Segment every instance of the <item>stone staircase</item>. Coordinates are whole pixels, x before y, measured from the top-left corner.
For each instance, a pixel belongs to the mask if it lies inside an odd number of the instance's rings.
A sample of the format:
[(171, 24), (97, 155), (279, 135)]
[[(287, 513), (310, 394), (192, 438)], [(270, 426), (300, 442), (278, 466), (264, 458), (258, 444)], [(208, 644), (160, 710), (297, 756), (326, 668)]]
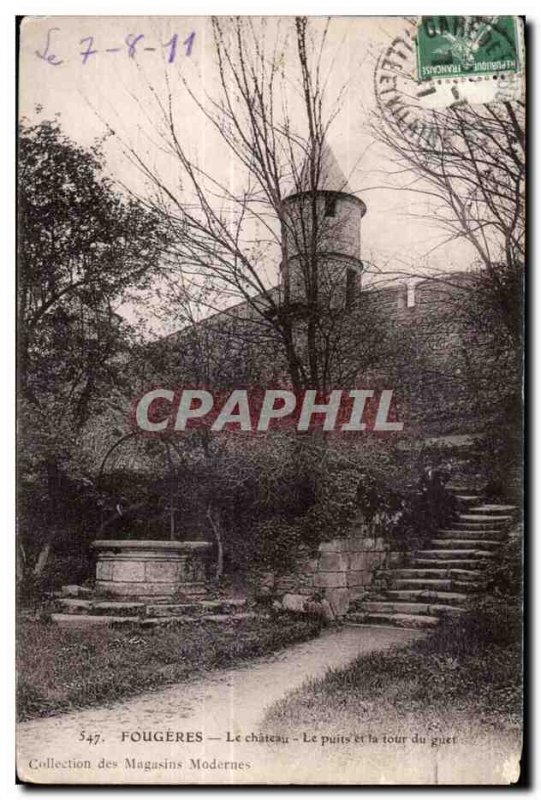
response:
[(445, 528), (438, 530), (426, 548), (408, 554), (403, 565), (379, 570), (376, 574), (369, 594), (355, 602), (348, 612), (345, 621), (358, 624), (389, 625), (412, 628), (426, 628), (436, 626), (444, 615), (463, 613), (469, 597), (483, 589), (485, 567), (505, 539), (517, 513), (517, 506), (485, 502), (480, 491), (461, 486), (451, 486), (447, 488), (455, 494), (458, 508), (456, 519)]
[(51, 620), (62, 627), (79, 628), (104, 625), (116, 627), (135, 625), (145, 628), (171, 624), (216, 623), (220, 624), (231, 623), (258, 616), (256, 612), (247, 608), (247, 600), (243, 598), (212, 599), (206, 600), (197, 599), (193, 602), (160, 602), (155, 599), (145, 602), (112, 600), (96, 597), (59, 597), (55, 598)]

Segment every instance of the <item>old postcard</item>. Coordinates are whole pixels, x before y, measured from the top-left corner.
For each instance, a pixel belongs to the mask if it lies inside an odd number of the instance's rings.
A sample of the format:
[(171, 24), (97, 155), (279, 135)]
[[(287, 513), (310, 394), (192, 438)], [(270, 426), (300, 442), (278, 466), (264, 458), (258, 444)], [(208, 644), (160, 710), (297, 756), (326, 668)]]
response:
[(28, 784), (508, 785), (520, 781), (522, 750), (523, 390), (525, 227), (525, 22), (514, 16), (332, 17), (46, 16), (20, 20), (18, 154), (18, 292), (17, 775)]

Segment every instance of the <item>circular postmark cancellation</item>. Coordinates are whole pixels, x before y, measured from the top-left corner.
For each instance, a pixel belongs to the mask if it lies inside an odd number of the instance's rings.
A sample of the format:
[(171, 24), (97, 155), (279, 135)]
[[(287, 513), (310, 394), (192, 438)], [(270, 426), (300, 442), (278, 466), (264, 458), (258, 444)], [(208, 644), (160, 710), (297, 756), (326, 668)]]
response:
[(376, 100), (380, 110), (387, 121), (405, 131), (413, 139), (428, 140), (436, 134), (419, 96), (426, 89), (416, 80), (416, 54), (415, 50), (416, 20), (409, 18), (401, 34), (395, 37), (378, 58), (374, 75)]
[(436, 148), (441, 131), (434, 118), (434, 112), (466, 105), (519, 100), (523, 92), (523, 38), (521, 21), (515, 17), (479, 17), (439, 16), (435, 17), (406, 18), (402, 32), (392, 40), (378, 58), (374, 75), (374, 87), (378, 106), (384, 117), (393, 126), (397, 126), (413, 142), (417, 141), (425, 147)]

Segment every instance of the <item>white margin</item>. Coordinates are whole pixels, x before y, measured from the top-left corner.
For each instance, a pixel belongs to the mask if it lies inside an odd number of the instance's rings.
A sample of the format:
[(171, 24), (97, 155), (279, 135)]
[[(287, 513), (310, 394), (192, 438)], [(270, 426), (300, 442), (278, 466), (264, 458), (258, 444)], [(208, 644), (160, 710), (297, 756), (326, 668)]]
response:
[[(0, 152), (3, 184), (1, 212), (4, 277), (1, 284), (0, 330), (2, 382), (0, 417), (2, 424), (0, 492), (0, 516), (3, 540), (0, 555), (2, 567), (0, 604), (2, 621), (1, 685), (3, 690), (0, 759), (0, 787), (4, 798), (20, 797), (25, 787), (15, 786), (14, 747), (14, 496), (15, 312), (15, 224), (15, 15), (192, 15), (225, 14), (289, 15), (293, 14), (378, 16), (382, 15), (433, 14), (437, 3), (418, 0), (409, 8), (402, 2), (387, 0), (357, 4), (346, 0), (321, 1), (261, 0), (256, 4), (243, 0), (215, 2), (187, 0), (183, 2), (131, 0), (130, 5), (101, 0), (76, 4), (67, 0), (53, 0), (46, 4), (37, 0), (20, 3), (4, 0), (0, 11), (1, 93), (4, 109)], [(531, 230), (529, 276), (530, 303), (529, 340), (531, 380), (528, 402), (530, 430), (530, 489), (531, 501), (529, 527), (531, 606), (529, 615), (530, 628), (531, 665), (526, 665), (533, 685), (539, 668), (533, 645), (539, 642), (537, 621), (540, 617), (539, 594), (534, 591), (537, 575), (541, 574), (540, 549), (532, 547), (539, 530), (536, 498), (541, 497), (541, 478), (535, 469), (541, 441), (541, 435), (534, 419), (536, 400), (540, 397), (541, 329), (537, 321), (541, 307), (541, 282), (538, 278), (534, 234), (541, 226), (540, 202), (528, 221)], [(539, 129), (539, 62), (535, 55), (541, 29), (541, 14), (538, 2), (523, 0), (518, 9), (498, 0), (473, 3), (455, 0), (451, 7), (454, 14), (526, 14), (530, 32), (529, 72), (531, 113), (529, 130), (530, 198), (539, 197), (539, 168), (536, 176), (533, 169), (534, 132)], [(531, 770), (534, 787), (539, 784), (534, 765), (541, 762), (535, 735), (540, 718), (540, 690), (531, 693), (536, 702), (530, 713), (530, 736), (532, 740)], [(378, 799), (396, 795), (392, 789), (372, 791), (369, 787), (361, 787), (362, 795)], [(446, 794), (455, 794), (463, 800), (476, 797), (478, 789), (447, 789)], [(178, 787), (183, 796), (204, 797), (214, 795), (217, 790), (194, 790)], [(116, 789), (85, 790), (86, 796), (113, 797)], [(77, 789), (47, 790), (47, 796), (71, 797)], [(324, 791), (313, 790), (316, 797), (337, 797), (342, 790), (330, 788)], [(294, 797), (298, 790), (286, 788), (280, 791), (281, 796)], [(242, 790), (243, 797), (262, 793), (262, 789)], [(501, 788), (482, 792), (484, 796), (500, 795)], [(158, 796), (160, 788), (146, 790), (146, 794)], [(421, 792), (425, 796), (437, 795), (438, 789)], [(128, 791), (128, 796), (138, 796), (139, 790)], [(303, 796), (312, 795), (310, 789), (303, 789)], [(449, 5), (439, 13), (451, 11)]]

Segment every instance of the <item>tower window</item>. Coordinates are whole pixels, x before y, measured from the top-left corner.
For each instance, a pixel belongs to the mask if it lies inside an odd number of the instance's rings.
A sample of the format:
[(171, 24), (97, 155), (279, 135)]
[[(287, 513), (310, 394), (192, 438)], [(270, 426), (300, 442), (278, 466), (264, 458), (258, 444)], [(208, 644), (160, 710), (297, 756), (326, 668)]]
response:
[(410, 283), (407, 286), (407, 307), (412, 309), (415, 305), (415, 286)]
[(336, 211), (337, 199), (334, 195), (325, 194), (325, 217), (336, 217)]

